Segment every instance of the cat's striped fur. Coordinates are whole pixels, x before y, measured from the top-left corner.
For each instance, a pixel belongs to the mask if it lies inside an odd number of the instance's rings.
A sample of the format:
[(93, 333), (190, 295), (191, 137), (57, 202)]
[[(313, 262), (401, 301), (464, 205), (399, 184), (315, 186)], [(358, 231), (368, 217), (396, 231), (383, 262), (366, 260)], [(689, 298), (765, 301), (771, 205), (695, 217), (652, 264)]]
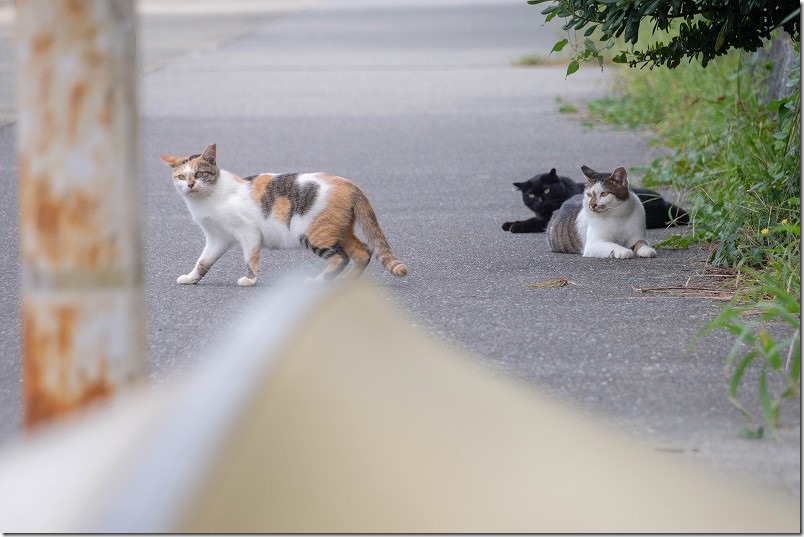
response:
[(616, 258), (655, 257), (656, 251), (648, 245), (646, 238), (645, 211), (639, 197), (629, 188), (626, 170), (620, 167), (610, 174), (601, 174), (583, 165), (582, 170), (588, 180), (583, 193), (576, 195), (564, 202), (558, 210), (554, 212), (547, 228), (548, 244), (553, 251), (561, 253), (579, 253), (586, 257), (612, 257)]
[[(161, 155), (162, 160), (172, 168), (174, 185), (186, 202), (194, 221), (200, 226), (205, 235), (206, 245), (193, 270), (177, 279), (179, 284), (193, 284), (198, 282), (227, 250), (237, 242), (242, 248), (248, 271), (237, 283), (242, 286), (255, 285), (258, 274), (261, 248), (307, 248), (328, 261), (327, 267), (314, 279), (328, 280), (342, 273), (351, 260), (354, 264), (347, 274), (351, 277), (360, 276), (374, 254), (390, 273), (396, 276), (406, 276), (407, 268), (393, 253), (364, 192), (348, 179), (325, 173), (281, 174), (264, 173), (243, 178), (217, 167), (216, 146), (212, 143), (202, 154), (183, 157)], [(368, 244), (364, 243), (355, 233), (354, 224), (359, 223)]]
[(581, 253), (583, 250), (583, 241), (576, 224), (578, 216), (583, 206), (582, 194), (577, 194), (567, 200), (560, 206), (559, 210), (554, 212), (548, 225), (547, 230), (547, 234), (548, 244), (552, 251), (560, 253)]

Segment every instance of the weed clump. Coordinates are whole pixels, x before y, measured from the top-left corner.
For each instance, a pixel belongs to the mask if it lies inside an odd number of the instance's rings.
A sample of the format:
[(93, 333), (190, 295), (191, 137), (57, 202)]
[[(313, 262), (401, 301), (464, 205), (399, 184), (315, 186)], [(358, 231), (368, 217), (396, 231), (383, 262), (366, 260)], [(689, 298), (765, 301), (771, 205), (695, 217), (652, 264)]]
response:
[[(734, 268), (746, 275), (744, 287), (735, 294), (735, 298), (701, 333), (724, 328), (736, 336), (735, 346), (725, 360), (729, 375), (729, 399), (748, 416), (753, 418), (739, 402), (736, 394), (747, 368), (753, 364), (759, 368), (758, 395), (764, 423), (763, 430), (775, 433), (781, 401), (800, 392), (801, 166), (800, 68), (797, 60), (787, 74), (788, 95), (773, 100), (766, 94), (764, 81), (774, 68), (762, 53), (733, 53), (712, 62), (705, 68), (694, 61), (671, 70), (623, 70), (616, 94), (590, 103), (590, 112), (603, 121), (631, 128), (648, 127), (655, 133), (655, 143), (670, 150), (668, 155), (655, 160), (646, 171), (645, 186), (670, 186), (678, 190), (691, 213), (692, 235), (671, 235), (664, 245), (678, 248), (701, 240), (712, 244), (711, 265)], [(766, 328), (770, 322), (787, 326), (786, 336), (776, 341)]]

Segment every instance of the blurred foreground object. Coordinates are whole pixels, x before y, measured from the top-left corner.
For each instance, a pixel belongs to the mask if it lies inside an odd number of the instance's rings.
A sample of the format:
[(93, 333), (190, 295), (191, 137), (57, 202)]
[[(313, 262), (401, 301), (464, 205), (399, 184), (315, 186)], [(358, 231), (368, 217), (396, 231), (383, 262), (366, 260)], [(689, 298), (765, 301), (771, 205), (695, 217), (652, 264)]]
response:
[(23, 371), (25, 422), (27, 428), (57, 418), (117, 393), (122, 386), (143, 378), (145, 370), (141, 246), (139, 231), (139, 163), (135, 3), (125, 0), (19, 0), (17, 4), (15, 55), (18, 104), (18, 144), (21, 251), (23, 270)]
[(403, 533), (712, 532), (743, 533), (800, 532), (800, 507), (792, 498), (734, 481), (724, 481), (695, 466), (679, 463), (629, 438), (618, 436), (602, 424), (481, 367), (479, 363), (420, 335), (377, 291), (364, 284), (349, 287), (283, 287), (270, 291), (257, 307), (242, 313), (194, 375), (155, 391), (129, 396), (67, 428), (51, 431), (4, 454), (0, 461), (0, 528), (15, 532), (124, 532)]

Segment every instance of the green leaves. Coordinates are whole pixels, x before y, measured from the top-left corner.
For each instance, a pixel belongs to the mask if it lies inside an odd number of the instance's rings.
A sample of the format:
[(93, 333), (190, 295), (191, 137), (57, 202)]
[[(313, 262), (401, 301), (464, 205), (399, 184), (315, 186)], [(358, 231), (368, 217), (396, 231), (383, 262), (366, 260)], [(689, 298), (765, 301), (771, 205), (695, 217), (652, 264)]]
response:
[[(578, 71), (580, 66), (581, 62), (592, 60), (596, 60), (602, 69), (605, 59), (603, 55), (604, 51), (611, 49), (614, 45), (614, 41), (609, 41), (603, 48), (599, 48), (591, 38), (586, 37), (583, 42), (583, 46), (577, 45), (571, 45), (575, 52), (575, 54), (568, 65), (566, 77)], [(559, 51), (563, 50), (570, 41), (567, 39), (563, 39), (555, 44), (551, 52)]]
[[(698, 59), (704, 67), (713, 59), (734, 48), (751, 52), (760, 47), (776, 28), (783, 28), (797, 43), (800, 39), (799, 17), (800, 11), (798, 0), (758, 0), (742, 2), (714, 0), (527, 0), (530, 5), (548, 5), (542, 11), (549, 21), (556, 17), (564, 19), (564, 30), (579, 32), (588, 37), (599, 31), (604, 41), (620, 37), (634, 46), (629, 62), (631, 66), (665, 66), (675, 68), (685, 59)], [(643, 20), (652, 23), (652, 31), (672, 31), (669, 43), (653, 47), (638, 45)], [(617, 63), (625, 63), (625, 57), (620, 55)]]
[(628, 60), (625, 52), (620, 52), (622, 53), (618, 55), (613, 57), (612, 60), (613, 63), (622, 64), (624, 64), (628, 62)]
[(553, 52), (561, 52), (568, 43), (570, 41), (566, 38), (559, 41), (555, 44), (551, 50), (551, 54)]

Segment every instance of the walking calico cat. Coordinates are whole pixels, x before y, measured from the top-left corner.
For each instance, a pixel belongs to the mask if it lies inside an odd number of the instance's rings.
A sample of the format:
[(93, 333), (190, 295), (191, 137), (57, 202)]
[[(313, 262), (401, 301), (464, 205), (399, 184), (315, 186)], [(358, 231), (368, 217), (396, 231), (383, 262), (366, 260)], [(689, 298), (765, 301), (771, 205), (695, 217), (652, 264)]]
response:
[(639, 197), (629, 189), (626, 170), (620, 167), (610, 174), (601, 174), (583, 165), (582, 170), (588, 180), (583, 193), (570, 198), (553, 214), (547, 229), (548, 244), (553, 251), (563, 253), (580, 253), (585, 257), (612, 257), (620, 259), (639, 257), (656, 257), (656, 252), (646, 241), (645, 211)]
[[(216, 261), (235, 244), (241, 245), (248, 272), (236, 282), (241, 286), (253, 286), (257, 280), (261, 247), (281, 249), (305, 247), (328, 261), (326, 268), (314, 280), (329, 280), (342, 273), (351, 260), (355, 263), (344, 276), (359, 277), (374, 254), (393, 276), (406, 276), (407, 268), (393, 253), (364, 192), (349, 180), (325, 173), (281, 174), (266, 173), (244, 178), (219, 168), (216, 161), (216, 144), (211, 144), (202, 154), (185, 157), (161, 155), (161, 159), (172, 168), (174, 186), (184, 199), (194, 221), (201, 227), (206, 239), (206, 244), (193, 270), (177, 279), (178, 284), (195, 284), (205, 275)], [(354, 222), (359, 223), (369, 244), (362, 242), (354, 233)]]

